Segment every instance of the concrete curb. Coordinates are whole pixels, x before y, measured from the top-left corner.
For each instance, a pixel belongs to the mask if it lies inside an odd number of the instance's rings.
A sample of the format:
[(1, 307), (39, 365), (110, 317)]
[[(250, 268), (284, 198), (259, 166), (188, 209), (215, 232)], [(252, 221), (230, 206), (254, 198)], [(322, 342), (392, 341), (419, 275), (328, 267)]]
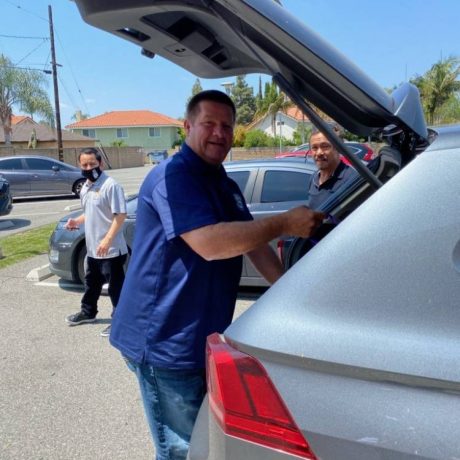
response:
[(52, 274), (49, 269), (49, 264), (47, 264), (40, 267), (34, 269), (30, 271), (26, 277), (27, 280), (36, 282), (41, 281), (47, 278), (52, 276)]
[(74, 205), (70, 205), (65, 207), (64, 210), (67, 211), (73, 211), (79, 209), (81, 209), (81, 204), (76, 204)]

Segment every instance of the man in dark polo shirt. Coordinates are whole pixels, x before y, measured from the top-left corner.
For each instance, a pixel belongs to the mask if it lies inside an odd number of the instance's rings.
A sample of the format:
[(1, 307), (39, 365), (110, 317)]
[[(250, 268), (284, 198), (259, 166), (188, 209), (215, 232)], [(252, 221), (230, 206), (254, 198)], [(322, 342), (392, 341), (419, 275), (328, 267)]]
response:
[(276, 216), (255, 221), (248, 210), (244, 198), (235, 182), (228, 178), (222, 165), (232, 144), (236, 110), (230, 98), (220, 91), (212, 90), (199, 93), (189, 101), (184, 126), (187, 138), (179, 152), (151, 170), (139, 191), (135, 236), (130, 263), (110, 335), (111, 344), (120, 350), (128, 366), (138, 377), (145, 411), (155, 445), (157, 460), (185, 459), (194, 422), (206, 390), (205, 373), (205, 337), (214, 332), (223, 332), (232, 320), (242, 266), (242, 254), (246, 254), (271, 284), (283, 274), (283, 267), (268, 242), (284, 233), (308, 237), (317, 227), (325, 215), (300, 207)]
[(319, 170), (312, 176), (309, 187), (309, 205), (311, 209), (318, 209), (319, 205), (326, 200), (344, 183), (351, 177), (356, 174), (356, 171), (342, 162), (339, 152), (332, 145), (323, 133), (315, 129), (310, 137), (310, 148), (314, 160)]

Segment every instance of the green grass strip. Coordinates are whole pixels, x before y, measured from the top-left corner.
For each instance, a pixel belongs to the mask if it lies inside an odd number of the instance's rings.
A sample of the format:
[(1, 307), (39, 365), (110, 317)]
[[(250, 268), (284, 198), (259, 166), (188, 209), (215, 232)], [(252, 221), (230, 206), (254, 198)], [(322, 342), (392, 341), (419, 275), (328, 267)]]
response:
[(57, 223), (52, 223), (23, 232), (11, 235), (0, 239), (0, 246), (3, 257), (0, 261), (0, 269), (4, 268), (34, 256), (45, 254), (48, 252), (49, 239)]

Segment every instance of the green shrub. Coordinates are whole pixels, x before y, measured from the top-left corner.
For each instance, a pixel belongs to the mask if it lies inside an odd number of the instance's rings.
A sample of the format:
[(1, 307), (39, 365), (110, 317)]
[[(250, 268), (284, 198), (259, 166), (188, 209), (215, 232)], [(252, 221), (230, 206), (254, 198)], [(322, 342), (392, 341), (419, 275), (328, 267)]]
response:
[(248, 148), (274, 146), (274, 139), (269, 136), (261, 130), (253, 130), (246, 133), (244, 144), (244, 148), (249, 149)]

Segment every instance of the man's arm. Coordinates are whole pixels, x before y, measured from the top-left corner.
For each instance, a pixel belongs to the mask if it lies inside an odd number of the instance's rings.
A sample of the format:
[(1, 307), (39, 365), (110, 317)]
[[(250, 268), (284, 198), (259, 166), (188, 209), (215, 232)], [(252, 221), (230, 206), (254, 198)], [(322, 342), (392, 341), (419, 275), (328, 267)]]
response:
[(119, 214), (114, 214), (113, 216), (112, 223), (106, 235), (101, 241), (98, 246), (96, 252), (96, 256), (103, 257), (107, 254), (113, 240), (113, 239), (122, 228), (122, 227), (127, 215), (126, 213), (121, 213)]
[(224, 222), (199, 228), (181, 235), (182, 239), (196, 252), (207, 261), (229, 258), (244, 254), (254, 250), (273, 239), (282, 235), (289, 235), (303, 237), (309, 237), (321, 223), (324, 217), (323, 213), (313, 211), (306, 207), (301, 206), (268, 218), (249, 221)]
[(284, 271), (281, 261), (273, 249), (269, 244), (265, 244), (247, 253), (247, 255), (259, 273), (271, 284), (277, 281), (282, 275)]

